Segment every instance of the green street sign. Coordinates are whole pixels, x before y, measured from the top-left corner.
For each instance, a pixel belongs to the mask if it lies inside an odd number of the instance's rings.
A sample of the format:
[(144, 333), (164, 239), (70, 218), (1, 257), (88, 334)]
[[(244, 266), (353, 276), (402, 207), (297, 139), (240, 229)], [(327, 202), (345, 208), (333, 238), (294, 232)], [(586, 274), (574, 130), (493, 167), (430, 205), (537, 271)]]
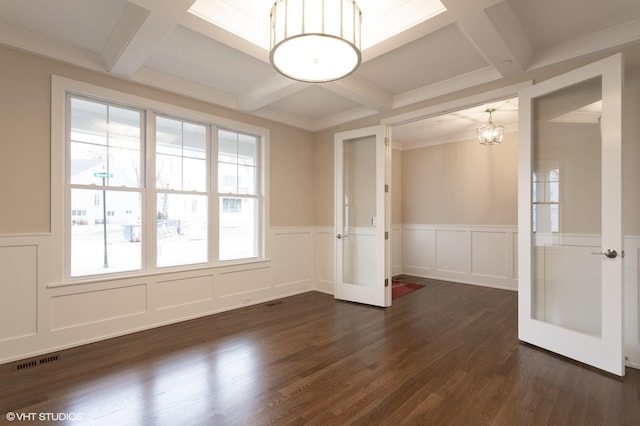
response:
[(93, 174), (95, 177), (102, 178), (113, 178), (113, 173), (98, 172), (94, 172)]

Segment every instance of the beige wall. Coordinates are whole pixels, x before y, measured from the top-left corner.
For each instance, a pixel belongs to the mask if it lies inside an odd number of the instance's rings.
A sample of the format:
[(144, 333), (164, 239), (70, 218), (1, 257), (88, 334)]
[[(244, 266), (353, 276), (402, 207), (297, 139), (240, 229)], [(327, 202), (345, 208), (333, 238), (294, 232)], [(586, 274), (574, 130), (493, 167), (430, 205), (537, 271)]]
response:
[(512, 226), (517, 224), (517, 133), (507, 133), (501, 145), (487, 147), (481, 145), (475, 140), (471, 140), (432, 146), (402, 152), (402, 222), (406, 224), (453, 224), (476, 225), (508, 225)]
[(334, 143), (333, 134), (328, 132), (316, 134), (314, 145), (314, 199), (313, 203), (314, 219), (315, 226), (333, 226), (334, 222)]
[(640, 62), (633, 63), (627, 68), (625, 76), (625, 86), (623, 102), (623, 162), (622, 166), (623, 178), (623, 229), (625, 235), (640, 235)]
[(36, 56), (0, 47), (0, 151), (0, 203), (0, 234), (43, 233), (49, 232), (50, 162), (50, 111), (51, 75), (53, 74), (188, 108), (270, 129), (270, 225), (275, 226), (311, 226), (314, 220), (312, 208), (313, 192), (313, 137), (311, 133), (195, 100)]
[(403, 151), (393, 149), (392, 152), (392, 164), (391, 187), (391, 224), (402, 224), (402, 171)]

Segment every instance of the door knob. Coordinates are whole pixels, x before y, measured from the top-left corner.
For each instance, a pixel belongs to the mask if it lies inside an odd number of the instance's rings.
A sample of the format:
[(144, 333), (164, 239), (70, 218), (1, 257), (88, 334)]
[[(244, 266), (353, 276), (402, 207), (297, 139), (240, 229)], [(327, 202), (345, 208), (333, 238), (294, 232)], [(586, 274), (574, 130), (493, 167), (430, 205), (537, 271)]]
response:
[(594, 253), (591, 254), (598, 255), (603, 255), (607, 257), (612, 259), (617, 257), (618, 255), (617, 251), (614, 249), (608, 249), (605, 251)]

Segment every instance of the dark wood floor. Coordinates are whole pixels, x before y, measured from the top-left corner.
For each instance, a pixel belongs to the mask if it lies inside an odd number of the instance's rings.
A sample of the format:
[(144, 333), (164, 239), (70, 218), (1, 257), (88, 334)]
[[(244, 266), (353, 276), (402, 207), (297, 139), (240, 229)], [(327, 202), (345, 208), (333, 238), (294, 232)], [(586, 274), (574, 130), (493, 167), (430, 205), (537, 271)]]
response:
[(15, 372), (10, 365), (0, 366), (0, 423), (6, 422), (5, 413), (74, 413), (76, 421), (67, 424), (143, 425), (226, 424), (301, 424), (334, 425), (356, 424), (515, 425), (640, 425), (640, 370), (627, 369), (627, 377), (619, 380), (517, 341), (517, 294), (513, 292), (435, 281), (412, 279), (426, 287), (397, 299), (388, 310), (336, 301), (331, 296), (313, 292), (273, 302), (134, 334), (65, 351), (59, 361)]

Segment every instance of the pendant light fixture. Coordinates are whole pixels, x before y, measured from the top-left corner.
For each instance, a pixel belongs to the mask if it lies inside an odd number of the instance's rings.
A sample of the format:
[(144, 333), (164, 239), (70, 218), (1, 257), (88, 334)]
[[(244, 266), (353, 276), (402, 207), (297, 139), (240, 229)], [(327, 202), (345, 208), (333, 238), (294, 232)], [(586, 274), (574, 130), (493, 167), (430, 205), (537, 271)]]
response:
[(355, 0), (276, 0), (272, 7), (270, 17), (270, 61), (277, 71), (289, 78), (305, 82), (328, 82), (343, 78), (354, 72), (361, 63), (361, 27), (362, 17), (360, 9)]
[(496, 109), (487, 109), (486, 111), (489, 115), (488, 123), (484, 125), (477, 128), (477, 132), (478, 138), (481, 144), (486, 145), (491, 145), (500, 144), (502, 141), (504, 133), (504, 126), (494, 124), (492, 120), (492, 114)]

